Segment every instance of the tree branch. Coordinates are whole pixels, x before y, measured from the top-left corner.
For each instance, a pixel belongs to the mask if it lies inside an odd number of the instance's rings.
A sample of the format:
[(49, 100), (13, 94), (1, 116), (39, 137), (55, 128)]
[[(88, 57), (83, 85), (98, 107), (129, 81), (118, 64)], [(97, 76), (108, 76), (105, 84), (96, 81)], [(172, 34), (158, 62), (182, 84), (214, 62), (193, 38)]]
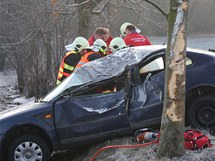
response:
[[(92, 10), (92, 14), (93, 13), (97, 14), (102, 12), (104, 7), (108, 4), (109, 0), (105, 0), (107, 1), (103, 3), (99, 2), (102, 4), (100, 6), (96, 1), (94, 2), (98, 5)], [(96, 9), (97, 9), (97, 10), (96, 11)]]
[(149, 0), (143, 0), (146, 2), (150, 4), (156, 8), (168, 21), (168, 14), (163, 11), (158, 5)]
[(70, 5), (64, 3), (65, 6), (70, 7), (75, 7), (80, 6), (89, 2), (91, 1), (89, 0), (87, 0), (83, 2), (77, 4), (77, 3)]

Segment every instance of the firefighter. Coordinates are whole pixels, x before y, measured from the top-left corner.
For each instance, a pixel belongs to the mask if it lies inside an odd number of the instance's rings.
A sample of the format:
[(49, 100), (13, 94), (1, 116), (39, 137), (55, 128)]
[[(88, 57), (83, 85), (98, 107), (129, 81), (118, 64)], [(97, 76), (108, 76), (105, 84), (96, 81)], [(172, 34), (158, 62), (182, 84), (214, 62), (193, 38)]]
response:
[(127, 46), (124, 40), (120, 37), (117, 37), (113, 39), (110, 43), (110, 50), (113, 52), (115, 52), (119, 50), (127, 47)]
[(94, 60), (102, 57), (106, 55), (107, 53), (107, 46), (105, 42), (101, 39), (97, 39), (93, 44), (92, 46), (86, 48), (86, 50), (83, 55), (81, 59), (77, 65), (76, 64), (76, 68), (78, 68), (82, 66), (84, 64)]
[(132, 24), (127, 22), (122, 25), (120, 29), (121, 33), (124, 37), (124, 42), (125, 40), (126, 45), (131, 46), (140, 46), (151, 45), (151, 43), (147, 37), (140, 34), (141, 30), (136, 27)]
[(74, 71), (76, 65), (77, 65), (81, 58), (81, 52), (82, 52), (84, 48), (89, 47), (89, 44), (87, 40), (83, 37), (77, 37), (73, 42), (72, 44), (66, 46), (66, 48), (68, 52), (66, 54), (63, 58), (60, 66), (57, 78), (57, 80), (56, 84), (58, 85), (67, 77)]
[[(120, 37), (124, 38), (126, 35), (126, 27), (129, 25), (134, 25), (129, 22), (126, 22), (122, 24), (120, 28), (120, 33), (121, 33)], [(138, 34), (139, 32), (140, 34), (141, 30), (135, 26), (135, 30)]]

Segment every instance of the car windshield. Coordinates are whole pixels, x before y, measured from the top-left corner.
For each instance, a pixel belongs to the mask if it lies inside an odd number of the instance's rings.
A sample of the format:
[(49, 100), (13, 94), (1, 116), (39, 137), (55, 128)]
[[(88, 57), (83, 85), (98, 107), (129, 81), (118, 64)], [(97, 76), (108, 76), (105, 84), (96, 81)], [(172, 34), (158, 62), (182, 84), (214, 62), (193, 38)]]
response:
[(58, 86), (47, 95), (43, 100), (44, 101), (49, 101), (55, 98), (69, 88), (82, 85), (88, 83), (92, 82), (93, 83), (112, 78), (120, 74), (125, 70), (126, 66), (127, 66), (139, 63), (147, 54), (147, 53), (151, 53), (152, 51), (157, 50), (163, 48), (163, 46), (147, 46), (143, 47), (127, 48), (117, 51), (117, 52), (104, 57), (93, 61), (88, 63), (77, 69), (67, 78)]

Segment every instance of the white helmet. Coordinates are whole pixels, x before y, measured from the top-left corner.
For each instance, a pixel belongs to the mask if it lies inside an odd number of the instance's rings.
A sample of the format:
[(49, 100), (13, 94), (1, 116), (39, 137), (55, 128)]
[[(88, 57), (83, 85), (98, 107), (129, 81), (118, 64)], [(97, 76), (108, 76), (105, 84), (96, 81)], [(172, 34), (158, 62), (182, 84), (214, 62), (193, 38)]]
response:
[(120, 28), (120, 32), (122, 36), (126, 36), (126, 29), (128, 25), (133, 25), (135, 28), (136, 32), (140, 33), (141, 31), (141, 30), (132, 24), (128, 22), (126, 22), (122, 24)]
[(101, 39), (97, 39), (93, 44), (93, 46), (102, 48), (103, 50), (107, 50), (107, 44), (105, 43), (106, 42)]
[(83, 37), (76, 37), (72, 44), (72, 46), (74, 49), (75, 50), (79, 52), (83, 49), (89, 47), (89, 43), (87, 39)]
[(113, 39), (112, 40), (110, 43), (110, 48), (112, 52), (116, 52), (116, 51), (127, 47), (127, 46), (124, 40), (120, 37), (117, 37)]
[(107, 44), (105, 43), (106, 42), (101, 39), (97, 39), (93, 44), (91, 47), (93, 48), (91, 49), (97, 52), (99, 51), (102, 55), (106, 55), (107, 53)]

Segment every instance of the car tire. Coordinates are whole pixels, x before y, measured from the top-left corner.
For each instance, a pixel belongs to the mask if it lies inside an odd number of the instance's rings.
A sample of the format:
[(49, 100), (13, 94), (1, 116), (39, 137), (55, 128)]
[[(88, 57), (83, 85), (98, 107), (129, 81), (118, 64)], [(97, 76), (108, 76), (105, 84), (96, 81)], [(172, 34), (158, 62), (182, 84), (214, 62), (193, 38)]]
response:
[(193, 127), (194, 128), (204, 128), (213, 129), (215, 126), (215, 96), (200, 96), (202, 97), (197, 97), (189, 106), (186, 112), (186, 116), (187, 123)]
[(15, 139), (9, 146), (8, 153), (8, 161), (18, 161), (22, 160), (35, 161), (49, 161), (50, 156), (50, 152), (49, 148), (47, 144), (44, 140), (37, 136), (31, 135), (25, 135)]

